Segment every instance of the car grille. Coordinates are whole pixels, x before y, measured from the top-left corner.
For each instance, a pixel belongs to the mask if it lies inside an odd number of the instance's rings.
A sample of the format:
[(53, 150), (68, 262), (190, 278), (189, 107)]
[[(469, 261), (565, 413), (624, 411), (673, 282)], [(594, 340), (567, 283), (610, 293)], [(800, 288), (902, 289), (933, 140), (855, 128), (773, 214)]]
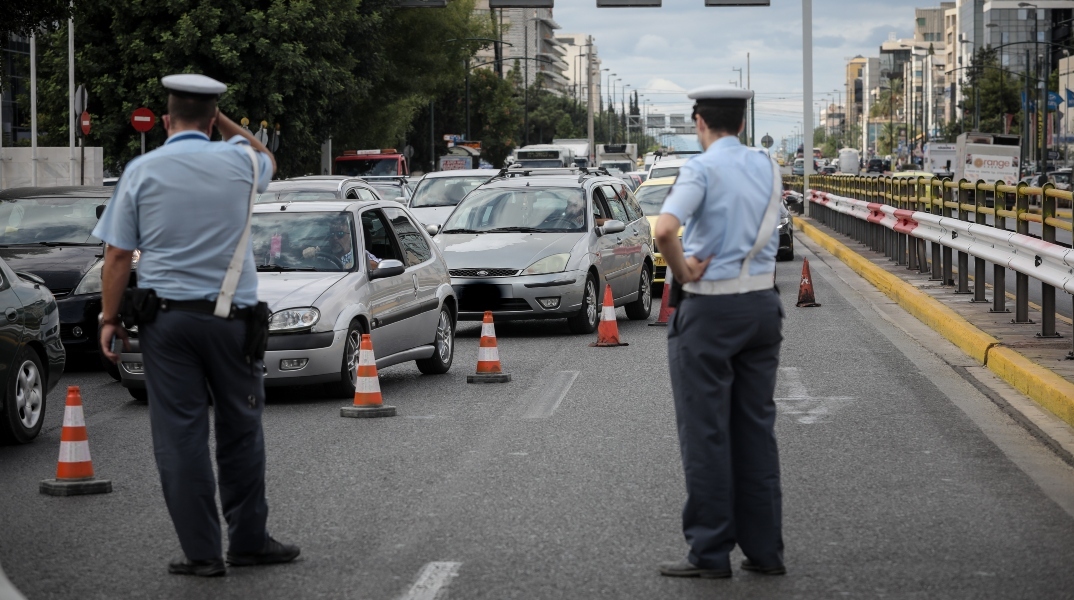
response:
[(525, 299), (511, 298), (488, 300), (481, 302), (470, 300), (461, 300), (459, 310), (463, 312), (482, 312), (486, 311), (505, 312), (521, 312), (530, 311), (531, 307)]
[(517, 275), (519, 271), (516, 269), (500, 269), (490, 268), (486, 269), (478, 268), (472, 269), (452, 269), (449, 271), (451, 276), (456, 277), (508, 277)]

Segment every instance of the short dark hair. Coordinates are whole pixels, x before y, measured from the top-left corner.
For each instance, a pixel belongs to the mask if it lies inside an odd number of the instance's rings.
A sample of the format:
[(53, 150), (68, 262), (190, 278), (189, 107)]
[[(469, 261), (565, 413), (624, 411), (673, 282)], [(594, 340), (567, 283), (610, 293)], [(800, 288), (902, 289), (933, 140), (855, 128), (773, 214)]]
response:
[(700, 116), (708, 128), (716, 132), (721, 132), (733, 135), (737, 135), (745, 119), (746, 102), (736, 101), (730, 102), (710, 102), (695, 104), (692, 117)]
[(211, 121), (217, 114), (216, 96), (181, 94), (169, 94), (168, 105), (168, 113), (173, 121), (181, 122), (187, 125), (194, 125), (203, 130), (208, 129)]

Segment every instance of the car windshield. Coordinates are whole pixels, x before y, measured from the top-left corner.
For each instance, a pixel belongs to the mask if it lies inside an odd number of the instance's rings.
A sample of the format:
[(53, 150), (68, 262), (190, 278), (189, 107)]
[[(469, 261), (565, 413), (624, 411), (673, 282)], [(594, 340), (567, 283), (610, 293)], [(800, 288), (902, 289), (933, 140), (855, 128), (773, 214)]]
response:
[(487, 175), (480, 176), (468, 176), (433, 178), (429, 178), (420, 182), (410, 203), (410, 208), (436, 207), (455, 206), (470, 192), (489, 179)]
[(648, 178), (653, 179), (665, 177), (673, 177), (677, 176), (680, 170), (680, 167), (653, 167)]
[(561, 168), (564, 166), (562, 160), (521, 160), (516, 163), (523, 167), (528, 168)]
[(335, 191), (329, 190), (308, 190), (304, 191), (292, 190), (286, 190), (274, 191), (270, 189), (260, 194), (255, 202), (259, 204), (277, 202), (299, 202), (328, 201), (340, 198)]
[(29, 244), (101, 244), (100, 240), (91, 234), (98, 221), (96, 213), (97, 207), (105, 203), (107, 198), (43, 197), (0, 202), (0, 245)]
[(259, 271), (352, 271), (356, 265), (352, 215), (348, 212), (340, 213), (315, 212), (311, 213), (295, 212), (254, 213), (251, 222), (251, 236), (256, 265)]
[(659, 215), (663, 203), (670, 191), (672, 187), (671, 185), (651, 185), (639, 187), (635, 192), (635, 196), (641, 206), (643, 213), (647, 216), (655, 216)]
[(336, 166), (337, 174), (351, 177), (370, 176), (385, 176), (398, 174), (399, 164), (398, 159), (394, 158), (380, 158), (378, 159), (365, 159), (343, 160), (337, 161)]
[(370, 186), (374, 188), (383, 199), (395, 200), (397, 198), (406, 196), (404, 189), (405, 186), (401, 183), (391, 182), (368, 182)]
[(444, 225), (443, 233), (545, 232), (581, 232), (586, 230), (586, 203), (582, 190), (571, 188), (504, 188), (478, 189), (466, 197), (458, 206)]

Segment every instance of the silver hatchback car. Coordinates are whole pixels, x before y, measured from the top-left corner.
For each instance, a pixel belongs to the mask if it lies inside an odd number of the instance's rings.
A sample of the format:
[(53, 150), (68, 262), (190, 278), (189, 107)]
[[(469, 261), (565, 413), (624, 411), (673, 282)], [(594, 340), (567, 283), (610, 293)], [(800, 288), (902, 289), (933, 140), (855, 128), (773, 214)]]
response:
[(623, 181), (602, 171), (569, 169), (508, 170), (471, 192), (461, 201), (434, 239), (450, 267), (451, 282), (459, 299), (460, 320), (478, 320), (485, 311), (492, 311), (497, 320), (566, 318), (573, 333), (590, 333), (596, 329), (605, 285), (610, 285), (616, 306), (625, 306), (630, 319), (647, 319), (650, 313), (654, 263), (650, 225), (638, 203)]
[[(260, 203), (255, 209), (250, 230), (259, 283), (258, 296), (271, 307), (270, 335), (264, 364), (267, 386), (329, 384), (341, 397), (354, 395), (358, 351), (362, 332), (372, 334), (378, 369), (413, 360), (423, 374), (445, 374), (452, 365), (458, 305), (441, 252), (406, 209), (394, 201), (359, 202)], [(122, 382), (136, 399), (145, 397), (143, 360), (136, 345), (120, 356)]]

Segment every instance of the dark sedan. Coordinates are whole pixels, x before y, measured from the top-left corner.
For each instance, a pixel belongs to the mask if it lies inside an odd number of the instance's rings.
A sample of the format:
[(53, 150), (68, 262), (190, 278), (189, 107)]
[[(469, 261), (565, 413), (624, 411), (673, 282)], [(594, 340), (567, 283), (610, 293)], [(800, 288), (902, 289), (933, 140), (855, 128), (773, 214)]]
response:
[[(31, 273), (41, 278), (52, 293), (59, 307), (60, 337), (67, 352), (73, 355), (98, 356), (97, 319), (101, 309), (101, 269), (103, 262), (103, 243), (91, 235), (100, 211), (112, 194), (114, 187), (66, 187), (17, 188), (0, 191), (0, 255), (15, 271)], [(107, 371), (118, 380), (118, 370), (111, 362), (101, 361)]]
[(0, 443), (27, 443), (37, 436), (44, 420), (47, 393), (55, 387), (63, 373), (65, 365), (65, 351), (60, 339), (60, 319), (56, 301), (41, 279), (29, 274), (17, 274), (4, 261), (0, 259), (0, 308), (5, 314), (5, 319), (0, 320), (0, 381), (3, 385), (0, 401)]

